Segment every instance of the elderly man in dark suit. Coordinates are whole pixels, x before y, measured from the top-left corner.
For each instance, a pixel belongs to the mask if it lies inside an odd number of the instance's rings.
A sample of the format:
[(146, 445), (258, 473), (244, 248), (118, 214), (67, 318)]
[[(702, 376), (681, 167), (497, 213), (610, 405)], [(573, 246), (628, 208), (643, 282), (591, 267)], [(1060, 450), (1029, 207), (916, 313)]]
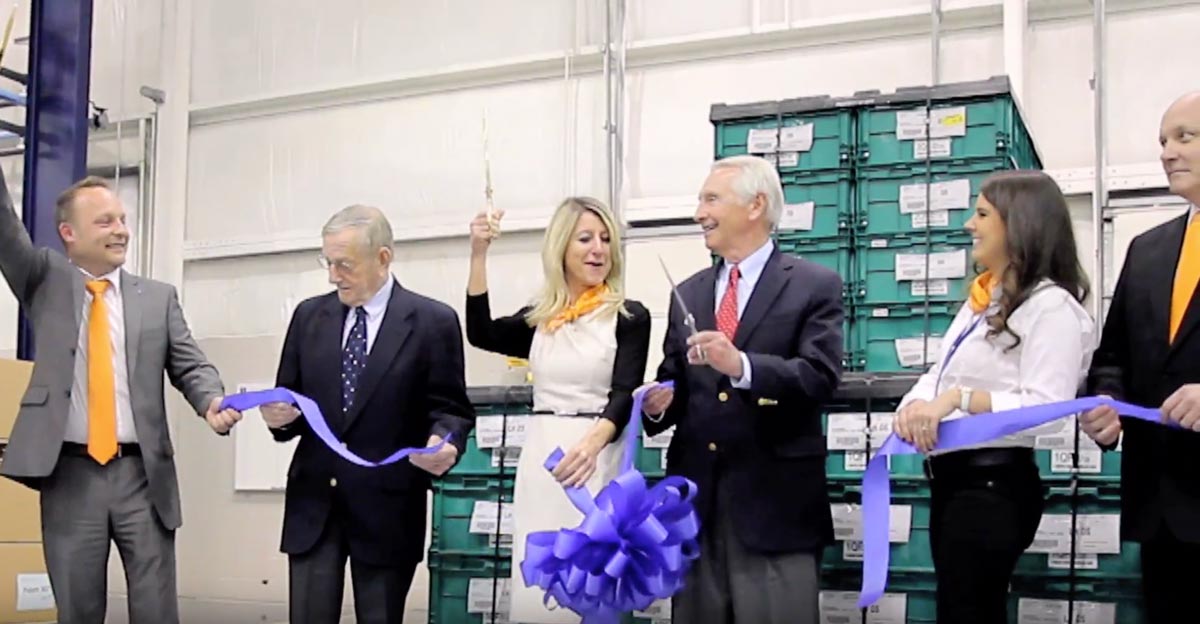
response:
[(214, 430), (224, 435), (241, 417), (234, 411), (217, 409), (225, 392), (219, 376), (190, 335), (174, 286), (130, 274), (123, 269), (129, 237), (123, 205), (104, 179), (86, 178), (65, 191), (58, 199), (55, 217), (67, 256), (34, 246), (15, 213), (3, 179), (0, 175), (0, 270), (34, 325), (37, 348), (34, 370), (0, 470), (1, 474), (40, 491), (44, 553), (61, 623), (88, 624), (105, 621), (109, 548), (115, 542), (127, 574), (129, 618), (133, 624), (178, 622), (174, 537), (182, 522), (177, 478), (164, 401), (164, 374)]
[(821, 408), (840, 382), (843, 338), (842, 281), (837, 274), (819, 265), (780, 253), (769, 237), (784, 208), (781, 184), (774, 167), (759, 157), (733, 157), (716, 162), (701, 191), (695, 219), (703, 229), (706, 245), (722, 259), (718, 265), (695, 274), (677, 287), (686, 309), (694, 315), (697, 334), (691, 335), (680, 305), (672, 298), (658, 381), (674, 381), (674, 388), (650, 390), (644, 407), (647, 433), (653, 434), (675, 425), (676, 431), (668, 451), (668, 473), (689, 478), (698, 485), (697, 509), (702, 518), (701, 555), (674, 604), (674, 621), (702, 624), (816, 623), (818, 616), (818, 583), (821, 552), (833, 537), (824, 466), (825, 446), (821, 426)]
[(1181, 97), (1165, 111), (1160, 128), (1161, 159), (1171, 191), (1192, 204), (1183, 214), (1134, 238), (1127, 251), (1089, 377), (1089, 391), (1144, 406), (1160, 406), (1166, 418), (1182, 426), (1183, 431), (1132, 419), (1122, 422), (1111, 407), (1099, 407), (1081, 417), (1081, 427), (1103, 447), (1111, 451), (1124, 428), (1121, 487), (1121, 538), (1139, 543), (1148, 623), (1193, 621), (1196, 615), (1191, 596), (1194, 582), (1177, 571), (1200, 560), (1200, 432), (1200, 356), (1200, 297), (1195, 296), (1200, 275), (1200, 91)]
[(289, 559), (291, 621), (318, 624), (340, 622), (346, 561), (350, 563), (357, 621), (364, 624), (401, 624), (404, 614), (405, 598), (424, 549), (426, 501), (431, 475), (441, 475), (455, 464), (475, 419), (466, 393), (462, 336), (458, 317), (450, 307), (404, 289), (390, 274), (394, 235), (383, 212), (368, 206), (351, 206), (334, 215), (324, 228), (321, 261), (337, 291), (305, 300), (296, 308), (284, 343), (276, 384), (314, 399), (333, 432), (350, 451), (369, 461), (379, 461), (401, 448), (436, 444), (454, 435), (440, 451), (372, 469), (348, 462), (322, 443), (293, 405), (264, 405), (261, 413), (278, 441), (300, 438), (288, 476), (282, 546)]

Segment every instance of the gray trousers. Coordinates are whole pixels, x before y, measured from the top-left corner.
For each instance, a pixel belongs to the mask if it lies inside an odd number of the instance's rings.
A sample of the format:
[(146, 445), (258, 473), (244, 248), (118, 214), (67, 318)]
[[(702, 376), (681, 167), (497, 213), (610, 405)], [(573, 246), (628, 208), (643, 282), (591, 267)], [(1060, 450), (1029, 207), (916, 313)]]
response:
[(816, 624), (819, 620), (819, 583), (820, 553), (791, 553), (779, 555), (768, 555), (747, 550), (736, 535), (727, 511), (730, 507), (728, 487), (722, 482), (717, 483), (717, 505), (710, 526), (702, 528), (700, 558), (694, 562), (682, 590), (672, 599), (673, 621), (690, 624)]
[(158, 519), (148, 495), (148, 482), (141, 458), (134, 456), (116, 458), (103, 467), (87, 457), (62, 456), (52, 474), (41, 486), (41, 513), (44, 550), (48, 572), (57, 605), (59, 624), (102, 624), (105, 620), (107, 601), (107, 567), (111, 544), (115, 543), (123, 563), (128, 589), (129, 624), (175, 624), (179, 621), (176, 582), (174, 532), (164, 528)]

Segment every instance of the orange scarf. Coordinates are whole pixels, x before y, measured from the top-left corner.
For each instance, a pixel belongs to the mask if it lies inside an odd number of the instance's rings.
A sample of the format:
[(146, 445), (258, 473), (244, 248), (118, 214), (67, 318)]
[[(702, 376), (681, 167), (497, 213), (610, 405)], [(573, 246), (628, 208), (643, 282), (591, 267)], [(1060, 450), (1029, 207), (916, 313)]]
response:
[(608, 292), (607, 284), (602, 283), (588, 289), (572, 304), (567, 307), (547, 322), (545, 328), (547, 332), (554, 332), (563, 325), (582, 317), (593, 311), (604, 303), (604, 298)]
[(987, 309), (991, 302), (992, 292), (997, 282), (996, 279), (990, 271), (986, 271), (975, 278), (970, 287), (968, 302), (972, 310), (977, 314), (982, 312)]

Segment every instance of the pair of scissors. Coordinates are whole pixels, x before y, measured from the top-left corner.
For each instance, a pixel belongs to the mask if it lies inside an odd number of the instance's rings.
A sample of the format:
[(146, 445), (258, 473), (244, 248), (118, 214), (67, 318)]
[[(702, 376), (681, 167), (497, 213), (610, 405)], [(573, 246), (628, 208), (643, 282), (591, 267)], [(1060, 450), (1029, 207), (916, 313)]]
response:
[[(696, 336), (698, 333), (694, 317), (688, 309), (671, 276), (664, 261), (660, 255), (658, 258), (671, 288), (673, 296), (683, 315), (683, 321), (685, 325), (689, 330), (692, 337)], [(701, 361), (705, 361), (705, 354), (703, 348), (697, 348)]]
[(486, 216), (488, 221), (489, 227), (495, 236), (499, 236), (499, 226), (493, 200), (493, 192), (492, 181), (490, 173), (490, 158), (488, 144), (487, 114), (485, 109), (483, 116), (483, 121), (482, 125), (485, 177)]

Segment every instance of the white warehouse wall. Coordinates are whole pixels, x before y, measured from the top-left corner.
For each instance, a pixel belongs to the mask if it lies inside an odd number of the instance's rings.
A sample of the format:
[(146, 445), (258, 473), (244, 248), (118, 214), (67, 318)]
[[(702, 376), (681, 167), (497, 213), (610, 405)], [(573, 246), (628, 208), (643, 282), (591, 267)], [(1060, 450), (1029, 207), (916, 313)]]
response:
[[(151, 105), (136, 93), (139, 85), (187, 84), (188, 123), (166, 131), (160, 141), (182, 156), (179, 202), (156, 207), (162, 219), (183, 224), (184, 245), (157, 244), (155, 265), (182, 266), (180, 290), (194, 332), (228, 385), (272, 380), (284, 329), (295, 304), (328, 288), (315, 260), (319, 226), (333, 211), (351, 202), (376, 203), (390, 216), (399, 239), (395, 273), (407, 287), (462, 309), (467, 263), (466, 223), (481, 204), (483, 183), (482, 113), (488, 113), (491, 171), (498, 205), (509, 211), (509, 232), (495, 245), (490, 267), (496, 311), (515, 308), (538, 284), (538, 229), (564, 194), (605, 195), (605, 95), (596, 46), (603, 41), (604, 0), (514, 0), (509, 3), (280, 0), (96, 0), (92, 95), (115, 119), (145, 114)], [(929, 18), (924, 0), (659, 0), (629, 3), (624, 193), (630, 215), (686, 216), (712, 156), (709, 105), (896, 87), (930, 83)], [(250, 610), (279, 620), (286, 595), (286, 561), (278, 552), (283, 495), (234, 493), (232, 442), (215, 437), (172, 396), (186, 524), (178, 536), (180, 593), (193, 602), (275, 603)], [(1159, 115), (1194, 73), (1192, 59), (1200, 58), (1200, 7), (1182, 1), (1108, 0), (1108, 160), (1116, 166), (1155, 162)], [(1030, 0), (1022, 104), (1047, 170), (1092, 166), (1091, 5), (1085, 0)], [(1001, 0), (943, 0), (942, 82), (982, 79), (1005, 72)], [(648, 305), (656, 317), (650, 371), (657, 361), (667, 292), (655, 256), (663, 256), (677, 279), (706, 264), (705, 250), (694, 236), (631, 240), (629, 292)], [(501, 358), (467, 348), (468, 383), (495, 384), (505, 373)], [(1083, 266), (1092, 273), (1090, 198), (1072, 197)], [(414, 621), (422, 621), (427, 577), (420, 573), (410, 599)], [(15, 306), (6, 290), (0, 297), (0, 324), (15, 325)], [(14, 348), (13, 332), (0, 332), (0, 355)], [(123, 583), (115, 567), (109, 585), (119, 592)], [(17, 47), (6, 66), (24, 66)]]

